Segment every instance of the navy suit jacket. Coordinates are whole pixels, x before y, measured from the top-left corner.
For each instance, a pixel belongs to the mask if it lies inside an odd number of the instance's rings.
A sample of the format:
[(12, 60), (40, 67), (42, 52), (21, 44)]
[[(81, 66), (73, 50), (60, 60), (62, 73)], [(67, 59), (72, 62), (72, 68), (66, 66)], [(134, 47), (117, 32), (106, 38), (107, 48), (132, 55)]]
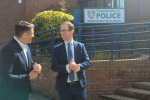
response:
[(12, 90), (14, 94), (15, 93), (19, 94), (17, 95), (14, 96), (18, 96), (20, 94), (25, 96), (24, 97), (24, 98), (28, 98), (29, 91), (30, 93), (31, 91), (30, 81), (29, 78), (29, 74), (33, 69), (34, 62), (33, 61), (31, 57), (31, 53), (29, 48), (27, 45), (28, 66), (27, 64), (25, 56), (23, 51), (21, 47), (15, 39), (12, 39), (8, 44), (4, 46), (0, 53), (0, 67), (1, 85), (4, 87), (6, 87), (7, 92), (9, 91), (9, 93), (8, 93), (3, 93), (3, 95), (10, 96), (9, 94), (10, 93), (13, 93), (11, 92)]
[[(52, 71), (57, 72), (58, 72), (58, 74), (56, 78), (56, 82), (55, 89), (58, 91), (62, 91), (64, 90), (67, 83), (68, 73), (66, 70), (66, 66), (68, 63), (66, 51), (65, 44), (64, 42), (54, 47), (52, 54), (52, 63), (51, 67)], [(80, 64), (80, 71), (78, 72), (77, 73), (78, 78), (80, 82), (81, 87), (86, 87), (86, 83), (85, 68), (86, 70), (89, 66), (90, 68), (90, 60), (87, 54), (84, 44), (80, 43), (81, 42), (74, 41), (73, 46), (74, 44), (74, 59), (76, 64)]]

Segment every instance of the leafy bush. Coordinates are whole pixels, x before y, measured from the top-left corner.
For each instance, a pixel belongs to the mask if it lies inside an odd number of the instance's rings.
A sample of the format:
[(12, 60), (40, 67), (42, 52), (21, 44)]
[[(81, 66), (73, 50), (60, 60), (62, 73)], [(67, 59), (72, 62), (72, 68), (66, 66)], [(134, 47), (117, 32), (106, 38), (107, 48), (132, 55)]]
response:
[[(37, 14), (37, 15), (32, 21), (32, 22), (35, 26), (35, 30), (34, 28), (35, 33), (37, 33), (45, 31), (54, 29), (59, 28), (62, 23), (62, 22), (69, 21), (73, 23), (74, 19), (72, 15), (66, 14), (62, 12), (55, 11), (49, 10), (51, 11), (45, 11)], [(55, 37), (60, 36), (59, 33), (60, 32), (53, 32), (55, 33), (54, 36)], [(45, 36), (44, 38), (46, 38)]]
[[(35, 18), (31, 20), (33, 21), (32, 22), (35, 26), (34, 33), (37, 33), (49, 30), (55, 29), (60, 27), (63, 22), (68, 21), (72, 22), (73, 24), (74, 18), (72, 15), (67, 14), (63, 12), (54, 11), (50, 10), (51, 11), (45, 11), (37, 14)], [(39, 34), (41, 35), (35, 37), (33, 41), (36, 41), (46, 39), (50, 39), (51, 37), (51, 32), (43, 34)], [(51, 41), (47, 42), (36, 45), (36, 47), (48, 46), (52, 44), (49, 42)], [(58, 31), (54, 31), (53, 33), (53, 37), (58, 37), (60, 36), (59, 29)], [(58, 40), (56, 44), (60, 43), (61, 41), (62, 43), (62, 40)]]

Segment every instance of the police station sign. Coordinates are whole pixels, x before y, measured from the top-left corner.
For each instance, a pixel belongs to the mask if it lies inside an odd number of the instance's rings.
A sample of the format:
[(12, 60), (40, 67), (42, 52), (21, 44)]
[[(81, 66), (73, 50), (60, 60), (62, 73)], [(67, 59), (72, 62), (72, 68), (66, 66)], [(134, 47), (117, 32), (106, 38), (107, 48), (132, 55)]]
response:
[(123, 8), (119, 8), (115, 9), (114, 8), (110, 9), (105, 9), (91, 8), (93, 9), (89, 8), (84, 8), (84, 14), (83, 12), (84, 16), (83, 14), (84, 18), (84, 24), (102, 24), (102, 23), (106, 24), (106, 23), (110, 24), (121, 23), (125, 23), (125, 12)]

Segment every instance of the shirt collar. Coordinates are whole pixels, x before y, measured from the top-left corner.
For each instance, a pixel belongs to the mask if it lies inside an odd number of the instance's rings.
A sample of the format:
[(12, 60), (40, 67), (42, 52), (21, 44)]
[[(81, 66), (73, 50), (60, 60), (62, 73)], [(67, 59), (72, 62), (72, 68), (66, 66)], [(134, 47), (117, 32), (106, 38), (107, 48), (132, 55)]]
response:
[[(74, 40), (73, 39), (70, 43), (73, 45)], [(64, 41), (67, 46), (69, 42), (65, 41)]]
[(26, 43), (25, 45), (22, 43), (14, 36), (14, 39), (18, 42), (22, 49), (25, 49), (26, 47)]

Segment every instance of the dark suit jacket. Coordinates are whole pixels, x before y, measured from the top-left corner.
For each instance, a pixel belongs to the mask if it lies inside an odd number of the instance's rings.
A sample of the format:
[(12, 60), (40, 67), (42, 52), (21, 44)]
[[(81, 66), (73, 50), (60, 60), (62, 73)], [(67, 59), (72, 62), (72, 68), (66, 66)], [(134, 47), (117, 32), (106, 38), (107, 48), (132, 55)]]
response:
[[(56, 82), (55, 89), (58, 91), (62, 91), (64, 90), (67, 83), (68, 73), (66, 70), (66, 66), (68, 63), (66, 51), (65, 44), (64, 42), (54, 47), (52, 54), (52, 65), (51, 67), (52, 71), (57, 72), (58, 72), (58, 74), (56, 78)], [(78, 78), (80, 82), (81, 87), (83, 87), (83, 89), (86, 85), (86, 81), (85, 70), (86, 69), (89, 67), (90, 67), (90, 60), (87, 54), (84, 44), (80, 43), (81, 42), (74, 41), (73, 46), (74, 44), (74, 59), (76, 64), (80, 64), (80, 71), (78, 72), (77, 73)]]
[[(15, 98), (17, 100), (27, 100), (29, 93), (30, 92), (31, 92), (30, 80), (29, 79), (29, 74), (33, 69), (34, 62), (33, 61), (31, 57), (31, 53), (28, 46), (27, 47), (28, 65), (27, 64), (25, 56), (23, 51), (21, 47), (15, 39), (12, 39), (8, 44), (4, 46), (0, 53), (0, 68), (1, 84), (1, 88), (3, 87), (4, 90), (0, 92), (4, 95), (5, 99), (7, 97), (11, 98), (10, 100), (14, 100), (12, 98)], [(12, 95), (16, 94), (15, 97)], [(19, 98), (16, 98), (17, 97)]]

